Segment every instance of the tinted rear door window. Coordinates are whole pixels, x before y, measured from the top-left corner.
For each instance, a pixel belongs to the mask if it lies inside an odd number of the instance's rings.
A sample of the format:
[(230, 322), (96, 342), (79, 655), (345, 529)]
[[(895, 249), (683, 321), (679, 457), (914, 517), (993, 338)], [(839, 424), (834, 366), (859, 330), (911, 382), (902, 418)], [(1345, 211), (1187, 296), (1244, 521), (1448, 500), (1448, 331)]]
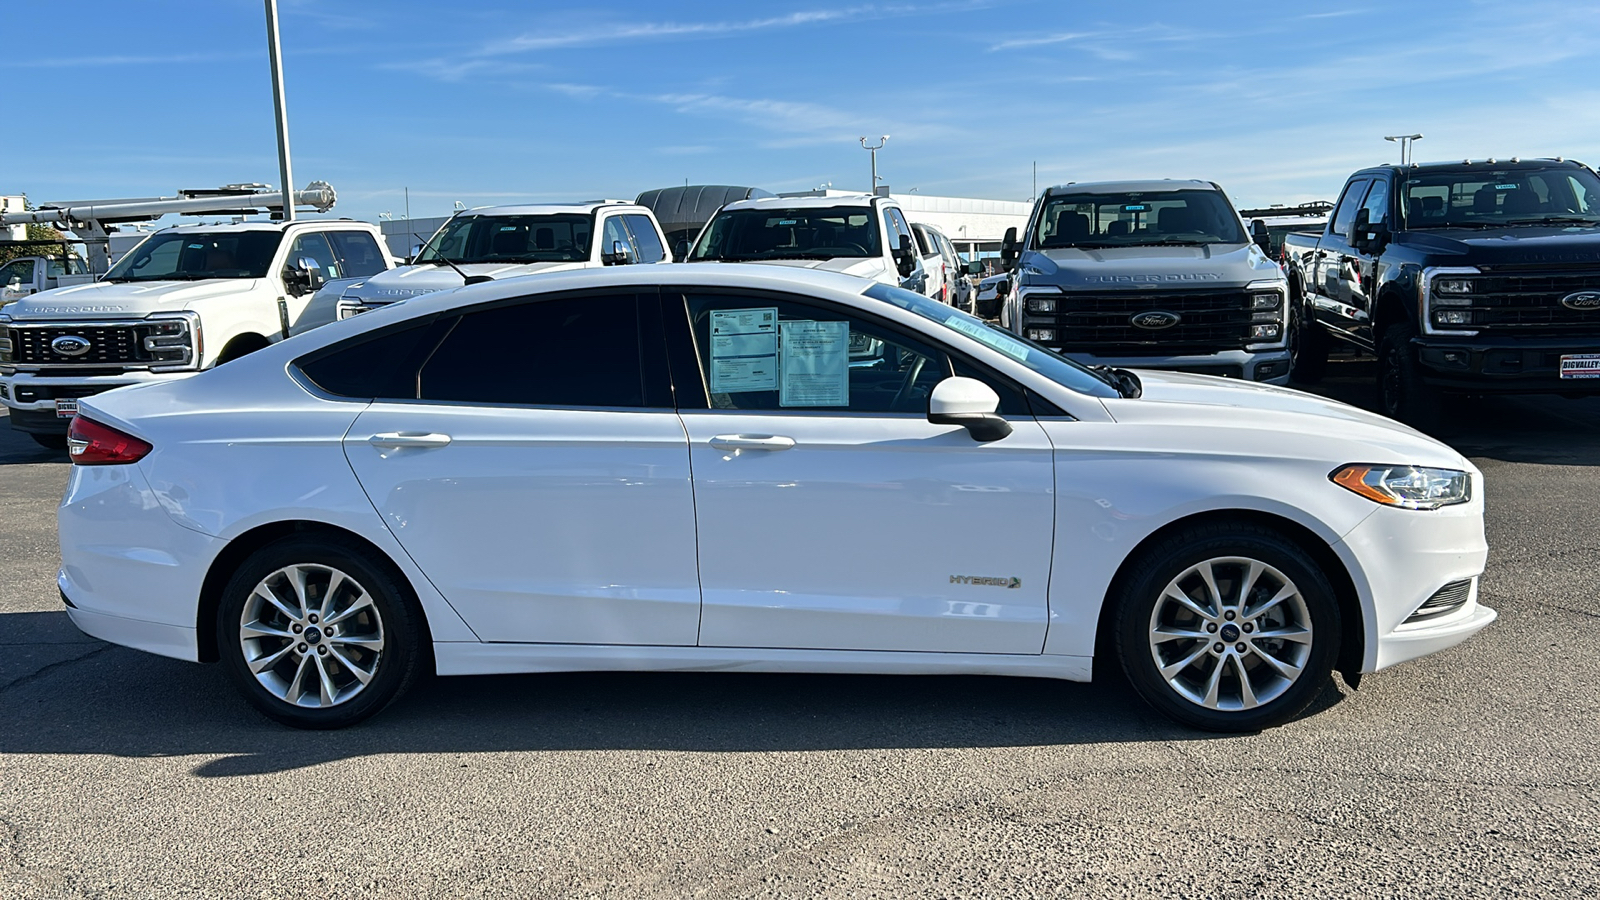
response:
[(638, 253), (638, 263), (653, 263), (662, 261), (666, 256), (666, 252), (650, 219), (641, 215), (630, 215), (623, 217), (633, 237)]
[(385, 260), (371, 234), (358, 231), (334, 231), (327, 235), (343, 265), (343, 277), (366, 277), (386, 270)]

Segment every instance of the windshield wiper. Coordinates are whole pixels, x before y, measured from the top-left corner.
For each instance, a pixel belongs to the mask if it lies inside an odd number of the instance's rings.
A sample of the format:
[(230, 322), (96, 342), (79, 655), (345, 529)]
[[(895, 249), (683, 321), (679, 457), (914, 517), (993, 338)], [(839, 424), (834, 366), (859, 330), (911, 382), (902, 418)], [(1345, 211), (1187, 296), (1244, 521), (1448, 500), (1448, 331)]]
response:
[(1546, 216), (1548, 217), (1509, 220), (1503, 224), (1512, 225), (1558, 224), (1576, 224), (1593, 225), (1600, 224), (1600, 220), (1592, 217), (1574, 216)]
[(1136, 375), (1127, 369), (1115, 368), (1103, 365), (1092, 365), (1085, 367), (1116, 389), (1121, 397), (1128, 399), (1136, 399), (1142, 396), (1142, 384)]

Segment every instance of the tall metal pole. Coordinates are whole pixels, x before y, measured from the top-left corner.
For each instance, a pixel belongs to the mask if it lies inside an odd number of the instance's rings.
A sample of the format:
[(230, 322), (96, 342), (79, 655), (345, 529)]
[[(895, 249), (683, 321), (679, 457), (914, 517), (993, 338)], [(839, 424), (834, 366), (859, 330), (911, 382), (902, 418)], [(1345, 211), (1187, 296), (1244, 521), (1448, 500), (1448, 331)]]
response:
[(277, 0), (264, 0), (267, 25), (268, 47), (273, 87), (281, 187), (286, 200), (282, 210), (282, 221), (289, 222), (294, 221), (294, 204), (291, 196), (294, 191), (282, 70), (277, 7)]
[(1399, 143), (1401, 152), (1401, 166), (1410, 165), (1412, 150), (1411, 144), (1425, 136), (1420, 133), (1408, 135), (1383, 136), (1386, 141)]
[(876, 152), (884, 146), (890, 136), (888, 135), (882, 135), (876, 145), (868, 146), (866, 137), (860, 137), (859, 140), (862, 147), (871, 153), (871, 175), (872, 179), (870, 192), (875, 196), (878, 183), (878, 178), (876, 170)]

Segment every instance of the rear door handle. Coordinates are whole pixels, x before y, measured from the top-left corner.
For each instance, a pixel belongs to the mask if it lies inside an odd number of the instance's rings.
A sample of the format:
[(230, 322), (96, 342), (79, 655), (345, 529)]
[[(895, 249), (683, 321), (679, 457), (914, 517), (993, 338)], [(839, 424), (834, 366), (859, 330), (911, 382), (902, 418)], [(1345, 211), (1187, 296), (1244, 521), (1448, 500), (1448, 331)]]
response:
[(424, 448), (444, 447), (450, 444), (452, 439), (449, 435), (436, 433), (393, 432), (376, 434), (367, 440), (369, 444), (376, 447), (391, 448), (417, 447)]
[(773, 451), (790, 449), (796, 445), (794, 439), (784, 436), (762, 435), (741, 435), (719, 435), (710, 439), (710, 445), (716, 449), (729, 450), (739, 450), (744, 449)]

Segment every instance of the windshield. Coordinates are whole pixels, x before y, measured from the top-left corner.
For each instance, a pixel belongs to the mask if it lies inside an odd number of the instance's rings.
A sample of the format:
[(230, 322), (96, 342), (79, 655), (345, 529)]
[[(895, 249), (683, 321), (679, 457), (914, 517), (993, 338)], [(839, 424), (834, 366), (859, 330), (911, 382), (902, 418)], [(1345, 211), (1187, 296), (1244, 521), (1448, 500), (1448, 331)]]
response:
[(104, 280), (113, 282), (229, 278), (265, 278), (282, 237), (282, 231), (251, 230), (213, 233), (179, 232), (156, 233), (142, 242), (114, 265), (108, 272)]
[(1052, 193), (1045, 196), (1043, 213), (1036, 227), (1032, 247), (1038, 249), (1079, 247), (1096, 248), (1166, 244), (1244, 244), (1247, 240), (1238, 217), (1222, 192), (1206, 190), (1176, 190), (1115, 193)]
[(1408, 174), (1403, 190), (1403, 212), (1408, 229), (1485, 227), (1509, 224), (1536, 224), (1542, 222), (1585, 224), (1600, 223), (1600, 178), (1587, 169), (1568, 166), (1544, 168), (1519, 168), (1500, 171), (1489, 169), (1437, 173), (1415, 172)]
[(468, 215), (452, 218), (428, 242), (414, 262), (421, 264), (449, 261), (458, 264), (588, 261), (593, 217), (582, 214), (548, 214), (543, 215)]
[(690, 259), (702, 261), (734, 261), (776, 259), (868, 258), (881, 256), (879, 230), (870, 208), (852, 206), (846, 207), (780, 209), (763, 208), (719, 212), (711, 222), (692, 253)]
[(1083, 366), (1034, 343), (970, 315), (911, 291), (875, 282), (864, 291), (864, 295), (900, 307), (977, 341), (1017, 361), (1054, 382), (1079, 393), (1097, 397), (1117, 397), (1121, 394), (1106, 380)]

